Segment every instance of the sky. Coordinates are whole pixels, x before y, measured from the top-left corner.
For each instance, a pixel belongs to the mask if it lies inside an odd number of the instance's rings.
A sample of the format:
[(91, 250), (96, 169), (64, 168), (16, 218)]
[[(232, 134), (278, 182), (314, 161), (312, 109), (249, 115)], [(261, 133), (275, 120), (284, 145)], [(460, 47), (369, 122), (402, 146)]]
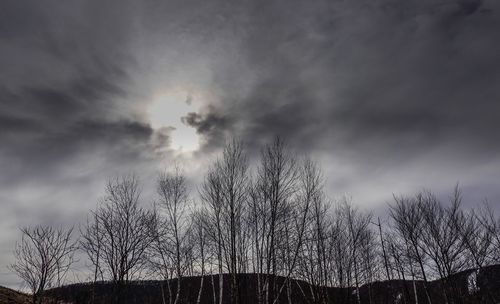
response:
[(423, 189), (431, 189), (439, 195), (449, 195), (457, 182), (463, 189), (465, 206), (473, 206), (487, 198), (493, 206), (500, 201), (500, 20), (500, 2), (496, 0), (413, 0), (215, 1), (175, 0), (112, 1), (48, 0), (42, 1), (2, 0), (0, 9), (0, 285), (19, 288), (19, 281), (6, 267), (13, 260), (12, 251), (20, 233), (18, 227), (43, 223), (80, 224), (102, 195), (106, 178), (134, 172), (142, 181), (145, 206), (151, 202), (150, 192), (157, 173), (177, 163), (183, 166), (194, 193), (205, 171), (229, 138), (239, 138), (244, 142), (250, 159), (257, 159), (262, 146), (280, 135), (298, 155), (309, 155), (321, 164), (329, 197), (350, 195), (355, 205), (383, 214), (394, 194), (412, 194)]

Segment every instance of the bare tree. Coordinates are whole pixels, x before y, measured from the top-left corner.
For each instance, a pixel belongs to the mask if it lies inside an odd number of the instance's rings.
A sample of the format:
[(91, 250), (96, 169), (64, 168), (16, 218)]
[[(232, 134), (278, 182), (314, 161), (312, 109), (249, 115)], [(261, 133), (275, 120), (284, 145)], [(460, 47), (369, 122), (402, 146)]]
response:
[[(432, 303), (429, 291), (428, 277), (426, 271), (425, 261), (426, 257), (424, 250), (422, 250), (424, 234), (424, 221), (421, 207), (423, 200), (423, 194), (418, 194), (415, 198), (403, 197), (394, 197), (395, 204), (391, 206), (389, 211), (392, 219), (394, 233), (401, 239), (402, 253), (409, 267), (413, 281), (419, 272), (424, 282), (424, 289), (428, 303)], [(418, 273), (413, 265), (415, 262), (419, 270)]]
[(14, 253), (16, 260), (10, 267), (27, 285), (33, 294), (33, 303), (38, 304), (42, 302), (43, 294), (44, 290), (55, 285), (60, 286), (67, 272), (72, 264), (74, 253), (76, 249), (75, 243), (72, 239), (72, 233), (73, 229), (66, 230), (61, 227), (57, 228), (50, 226), (37, 226), (33, 227), (25, 227), (21, 229), (22, 233), (22, 239), (16, 246)]
[(490, 230), (484, 227), (479, 219), (479, 217), (473, 209), (466, 213), (461, 210), (458, 210), (456, 215), (453, 219), (453, 222), (457, 231), (462, 239), (466, 253), (464, 257), (464, 261), (469, 269), (470, 268), (475, 267), (481, 270), (488, 262), (489, 253), (491, 252), (493, 235)]
[(385, 274), (386, 276), (386, 280), (392, 280), (392, 275), (390, 269), (389, 263), (389, 259), (387, 254), (387, 250), (385, 244), (384, 238), (384, 234), (382, 230), (382, 225), (380, 219), (380, 217), (377, 218), (377, 222), (376, 224), (378, 228), (381, 251), (384, 264)]
[(330, 272), (332, 273), (331, 284), (343, 288), (350, 286), (351, 259), (349, 245), (350, 247), (349, 239), (349, 235), (347, 226), (347, 222), (342, 209), (341, 206), (337, 205), (334, 210), (334, 212), (331, 227), (329, 233), (329, 250), (331, 253), (332, 260), (330, 264)]
[(451, 301), (449, 288), (451, 288), (454, 296), (456, 293), (455, 286), (449, 282), (449, 277), (459, 271), (463, 270), (468, 261), (464, 258), (465, 248), (465, 243), (459, 232), (456, 228), (457, 222), (463, 220), (460, 216), (461, 195), (457, 186), (451, 198), (450, 205), (446, 207), (438, 200), (434, 194), (428, 192), (424, 195), (422, 203), (420, 207), (425, 225), (423, 231), (424, 235), (422, 239), (422, 248), (429, 257), (432, 262), (432, 267), (442, 280), (444, 286), (443, 293), (447, 304)]
[[(212, 249), (216, 252), (216, 260), (219, 279), (218, 286), (219, 290), (218, 295), (219, 304), (223, 303), (224, 286), (223, 281), (224, 266), (223, 259), (223, 253), (226, 247), (225, 240), (223, 236), (223, 224), (222, 219), (223, 215), (222, 196), (222, 187), (221, 178), (217, 171), (217, 166), (212, 166), (206, 175), (200, 191), (200, 196), (205, 204), (207, 209), (206, 230), (210, 240)], [(214, 303), (216, 299), (216, 294), (214, 289)]]
[[(307, 249), (315, 248), (317, 249), (310, 257), (314, 254), (314, 258), (321, 265), (316, 272), (309, 270), (310, 278), (318, 276), (323, 279), (326, 272), (324, 266), (326, 262), (326, 255), (325, 248), (327, 223), (326, 218), (329, 204), (326, 200), (323, 190), (323, 181), (321, 172), (318, 166), (309, 159), (304, 159), (298, 171), (299, 172), (296, 183), (297, 190), (287, 204), (283, 205), (282, 218), (283, 225), (278, 227), (278, 235), (281, 235), (282, 241), (277, 243), (278, 249), (282, 248), (281, 252), (278, 250), (278, 258), (285, 267), (281, 270), (281, 274), (285, 276), (285, 280), (278, 289), (276, 295), (274, 296), (273, 303), (277, 303), (284, 287), (287, 286), (287, 298), (289, 303), (293, 303), (292, 299), (291, 280), (292, 275), (297, 275), (296, 268)], [(307, 266), (302, 269), (308, 269)], [(324, 283), (326, 286), (326, 279)]]
[(153, 217), (149, 224), (149, 229), (151, 237), (151, 242), (147, 249), (147, 254), (148, 266), (153, 276), (158, 276), (162, 279), (159, 283), (162, 299), (162, 303), (165, 304), (166, 302), (164, 287), (164, 283), (166, 283), (169, 303), (172, 303), (173, 300), (171, 284), (170, 280), (175, 272), (175, 268), (172, 258), (173, 252), (171, 249), (170, 243), (165, 242), (165, 229), (159, 214), (158, 213), (158, 209), (155, 204), (153, 211)]
[(92, 212), (91, 217), (87, 217), (87, 221), (84, 227), (80, 227), (80, 232), (81, 236), (80, 243), (80, 248), (85, 252), (93, 267), (92, 301), (93, 304), (95, 301), (95, 290), (98, 279), (104, 280), (103, 271), (101, 264), (101, 251), (103, 244), (103, 232), (100, 226), (100, 222), (96, 214)]
[[(329, 214), (331, 206), (323, 192), (323, 183), (321, 174), (317, 166), (309, 160), (305, 160), (300, 177), (298, 201), (301, 202), (300, 214), (304, 214), (306, 218), (303, 222), (304, 227), (297, 225), (299, 229), (295, 231), (294, 236), (300, 242), (303, 237), (304, 239), (301, 250), (302, 268), (303, 274), (310, 283), (315, 286), (310, 292), (317, 303), (329, 303), (328, 295), (324, 287), (328, 285), (328, 275), (329, 271), (328, 266), (328, 246), (330, 243), (328, 240), (331, 223), (331, 218)], [(301, 229), (305, 229), (304, 237), (300, 234)]]
[[(393, 231), (388, 231), (385, 235), (387, 245), (388, 259), (388, 263), (393, 271), (395, 272), (398, 279), (401, 280), (406, 281), (406, 271), (409, 257), (408, 252), (408, 246), (406, 241), (401, 238), (399, 234)], [(406, 284), (403, 284), (402, 291), (399, 293), (402, 297), (403, 302), (410, 298), (410, 293), (408, 289)], [(415, 303), (417, 303), (415, 293), (414, 295), (415, 299)]]
[(378, 273), (382, 272), (382, 269), (378, 268), (380, 264), (378, 260), (379, 255), (378, 252), (378, 245), (375, 232), (368, 227), (362, 232), (361, 236), (360, 245), (361, 269), (361, 273), (363, 284), (368, 285), (368, 299), (370, 304), (372, 303), (373, 299), (372, 282), (373, 282), (379, 279)]
[(491, 235), (491, 241), (489, 250), (487, 252), (487, 261), (490, 263), (500, 263), (500, 217), (497, 218), (494, 211), (486, 201), (482, 208), (476, 213), (476, 217), (480, 224), (487, 233)]
[(257, 296), (259, 303), (272, 303), (279, 291), (275, 278), (280, 271), (279, 252), (278, 248), (285, 246), (281, 243), (287, 239), (284, 235), (289, 213), (290, 206), (295, 198), (299, 173), (295, 157), (287, 150), (282, 140), (277, 138), (272, 144), (265, 146), (261, 153), (261, 163), (258, 169), (256, 180), (253, 185), (251, 207), (253, 226), (255, 254), (258, 276), (258, 287)]
[(201, 298), (203, 291), (207, 265), (209, 261), (208, 256), (209, 255), (208, 251), (209, 249), (208, 244), (208, 240), (206, 230), (207, 215), (206, 210), (202, 209), (201, 210), (195, 211), (192, 215), (192, 219), (193, 227), (191, 235), (193, 239), (193, 244), (194, 256), (197, 261), (200, 277), (200, 286), (198, 292), (196, 303), (198, 304), (201, 302)]
[(114, 301), (120, 301), (123, 285), (140, 275), (146, 263), (146, 250), (150, 244), (152, 239), (149, 228), (149, 224), (153, 219), (153, 213), (139, 206), (140, 191), (138, 181), (133, 175), (110, 180), (107, 184), (104, 197), (97, 209), (92, 212), (92, 216), (83, 231), (81, 246), (98, 272), (112, 281), (115, 287), (115, 296)]
[[(222, 273), (222, 263), (230, 274), (230, 294), (232, 303), (239, 303), (240, 299), (239, 283), (237, 274), (240, 273), (245, 266), (245, 258), (241, 256), (245, 252), (246, 242), (243, 226), (245, 209), (248, 198), (248, 187), (249, 179), (247, 174), (248, 164), (247, 159), (244, 153), (242, 143), (236, 140), (233, 140), (225, 146), (223, 153), (222, 158), (216, 161), (207, 175), (201, 190), (201, 196), (206, 205), (212, 220), (213, 235), (218, 248), (219, 264), (219, 272)], [(222, 298), (222, 280), (220, 280), (221, 291), (220, 298)]]
[[(455, 229), (458, 231), (462, 239), (467, 253), (466, 258), (468, 268), (475, 268), (481, 273), (489, 261), (489, 255), (491, 251), (494, 237), (492, 231), (483, 225), (481, 218), (487, 218), (488, 209), (479, 209), (479, 216), (473, 209), (466, 213), (460, 210), (454, 220)], [(490, 286), (488, 276), (485, 276), (484, 279), (486, 283), (485, 293), (490, 303), (497, 303)]]
[[(157, 191), (159, 198), (158, 210), (159, 217), (156, 221), (158, 224), (154, 233), (158, 246), (154, 247), (161, 259), (164, 269), (161, 273), (168, 273), (172, 264), (174, 268), (177, 281), (176, 295), (173, 297), (173, 304), (179, 303), (181, 288), (181, 280), (188, 266), (187, 259), (188, 248), (187, 239), (189, 233), (190, 225), (187, 209), (189, 206), (189, 201), (187, 187), (185, 178), (177, 166), (173, 173), (164, 173), (159, 176), (157, 186)], [(169, 295), (170, 302), (172, 302), (172, 297)]]
[(341, 207), (346, 220), (347, 227), (349, 234), (350, 252), (352, 259), (352, 265), (354, 269), (354, 280), (356, 291), (356, 299), (358, 304), (361, 302), (360, 297), (361, 269), (360, 269), (362, 261), (362, 247), (363, 239), (366, 235), (369, 228), (368, 227), (372, 217), (371, 213), (365, 214), (361, 212), (356, 208), (352, 207), (348, 201), (344, 201)]

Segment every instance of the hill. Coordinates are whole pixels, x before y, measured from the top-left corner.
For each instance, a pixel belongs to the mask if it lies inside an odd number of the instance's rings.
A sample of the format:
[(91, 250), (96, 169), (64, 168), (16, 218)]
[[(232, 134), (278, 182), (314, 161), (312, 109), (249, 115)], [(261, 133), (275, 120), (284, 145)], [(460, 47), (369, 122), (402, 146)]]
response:
[(25, 294), (5, 287), (0, 287), (0, 304), (25, 304), (30, 303), (30, 296), (29, 296)]
[[(73, 284), (46, 291), (44, 303), (92, 303), (101, 304), (117, 302), (121, 304), (159, 304), (168, 303), (168, 282), (175, 290), (176, 280), (168, 281), (137, 281), (129, 283), (121, 292), (122, 296), (118, 301), (113, 301), (115, 286), (108, 282), (88, 283)], [(471, 270), (464, 271), (446, 279), (447, 284), (442, 280), (430, 281), (428, 286), (429, 293), (433, 303), (446, 303), (443, 292), (446, 288), (450, 301), (456, 304), (496, 303), (500, 296), (500, 265), (485, 267), (481, 271)], [(359, 298), (361, 304), (403, 303), (410, 304), (415, 303), (415, 292), (420, 304), (427, 304), (423, 281), (391, 280), (366, 284), (360, 287)], [(357, 304), (357, 292), (355, 288), (337, 288), (313, 286), (301, 280), (291, 280), (289, 297), (285, 291), (280, 298), (278, 303), (309, 304), (320, 303), (317, 297), (321, 294), (328, 298), (328, 303), (343, 304)], [(256, 296), (258, 274), (240, 274), (238, 278), (241, 289), (240, 304), (253, 304), (258, 302)], [(186, 277), (181, 280), (181, 292), (180, 303), (197, 303), (197, 299), (201, 281), (201, 277)], [(218, 303), (218, 275), (204, 277), (204, 286), (202, 291), (200, 304), (209, 304)], [(3, 287), (0, 291), (0, 304), (8, 303), (17, 304), (28, 303), (28, 296)], [(224, 274), (223, 279), (224, 292), (223, 297), (223, 303), (229, 303), (229, 276)], [(284, 281), (284, 277), (275, 277), (278, 286)]]

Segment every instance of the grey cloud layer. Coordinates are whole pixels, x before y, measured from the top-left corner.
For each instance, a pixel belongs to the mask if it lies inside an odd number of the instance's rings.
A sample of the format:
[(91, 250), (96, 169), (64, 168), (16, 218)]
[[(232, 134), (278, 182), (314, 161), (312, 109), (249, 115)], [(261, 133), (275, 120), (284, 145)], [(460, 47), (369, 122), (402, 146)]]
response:
[[(312, 8), (304, 4), (304, 7), (264, 4), (249, 17), (253, 22), (243, 41), (242, 49), (246, 69), (237, 77), (256, 77), (249, 94), (239, 99), (228, 96), (220, 109), (213, 107), (205, 112), (206, 123), (198, 117), (192, 124), (201, 133), (216, 134), (214, 117), (219, 117), (220, 129), (235, 129), (226, 122), (231, 121), (241, 129), (242, 137), (251, 141), (280, 134), (295, 142), (298, 147), (324, 146), (327, 140), (329, 147), (385, 149), (396, 144), (403, 153), (412, 153), (440, 145), (455, 145), (459, 148), (487, 153), (498, 145), (492, 130), (499, 129), (498, 114), (500, 107), (497, 101), (500, 94), (496, 84), (500, 81), (499, 51), (500, 45), (495, 37), (499, 24), (499, 5), (492, 1), (408, 1), (403, 4), (399, 1), (329, 1)], [(206, 125), (211, 128), (199, 128)]]
[(361, 1), (317, 1), (313, 3), (281, 1), (248, 3), (236, 23), (227, 25), (237, 33), (238, 57), (231, 57), (215, 71), (214, 86), (220, 86), (221, 99), (197, 113), (191, 113), (184, 118), (184, 122), (194, 127), (203, 138), (204, 148), (200, 154), (219, 146), (223, 136), (236, 135), (244, 139), (253, 154), (258, 154), (260, 145), (278, 135), (282, 136), (297, 150), (311, 153), (321, 160), (328, 177), (328, 188), (333, 195), (345, 192), (354, 195), (354, 200), (366, 206), (379, 207), (391, 199), (391, 193), (409, 193), (428, 187), (445, 196), (457, 181), (467, 190), (466, 204), (476, 204), (487, 196), (492, 202), (500, 199), (498, 183), (499, 153), (498, 131), (499, 127), (500, 42), (495, 38), (500, 24), (500, 4), (496, 1), (392, 1)]
[[(136, 120), (128, 109), (131, 84), (129, 73), (134, 64), (129, 46), (128, 37), (133, 16), (125, 12), (117, 12), (115, 8), (84, 2), (45, 3), (29, 1), (7, 1), (2, 3), (2, 17), (0, 23), (0, 63), (2, 67), (0, 90), (0, 136), (3, 167), (13, 169), (2, 174), (2, 182), (15, 182), (32, 175), (55, 173), (60, 166), (67, 165), (75, 156), (95, 150), (119, 147), (113, 157), (125, 156), (128, 152), (131, 160), (140, 157), (142, 148), (150, 142), (154, 130), (145, 122)], [(17, 161), (19, 166), (12, 165)]]

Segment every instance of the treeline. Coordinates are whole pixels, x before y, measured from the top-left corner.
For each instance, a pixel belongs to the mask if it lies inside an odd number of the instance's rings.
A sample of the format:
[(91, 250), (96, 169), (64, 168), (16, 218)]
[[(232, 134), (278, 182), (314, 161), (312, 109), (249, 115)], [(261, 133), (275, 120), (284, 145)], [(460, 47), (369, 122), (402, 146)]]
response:
[[(346, 198), (334, 202), (325, 195), (324, 178), (317, 163), (307, 158), (298, 158), (279, 138), (262, 148), (260, 160), (255, 168), (250, 168), (242, 143), (235, 140), (226, 145), (222, 154), (211, 166), (198, 189), (199, 200), (194, 201), (182, 171), (178, 168), (158, 176), (156, 187), (157, 194), (153, 206), (147, 207), (141, 202), (139, 181), (135, 176), (124, 176), (107, 181), (104, 196), (79, 229), (79, 237), (76, 241), (73, 230), (44, 226), (22, 228), (23, 236), (15, 251), (16, 261), (11, 267), (26, 283), (34, 295), (33, 303), (41, 303), (44, 290), (61, 284), (72, 263), (75, 251), (80, 250), (88, 257), (93, 282), (108, 281), (112, 283), (115, 302), (120, 303), (128, 282), (144, 278), (164, 280), (165, 284), (160, 284), (162, 303), (181, 304), (182, 277), (201, 275), (199, 286), (189, 292), (197, 294), (197, 303), (209, 292), (212, 304), (241, 303), (242, 289), (239, 273), (256, 273), (255, 297), (258, 304), (275, 304), (285, 298), (288, 303), (294, 303), (292, 290), (298, 289), (314, 303), (333, 303), (325, 286), (346, 288), (345, 303), (360, 303), (360, 286), (382, 280), (413, 280), (413, 292), (409, 296), (414, 303), (437, 303), (429, 289), (430, 280), (440, 279), (442, 296), (446, 303), (460, 303), (455, 282), (448, 279), (462, 270), (473, 268), (480, 270), (485, 266), (500, 263), (500, 220), (486, 203), (474, 210), (464, 210), (461, 206), (461, 194), (458, 186), (446, 202), (440, 201), (432, 192), (422, 192), (410, 197), (396, 196), (389, 208), (388, 217), (382, 221), (371, 214), (357, 208)], [(302, 289), (295, 279), (308, 282), (309, 290)], [(484, 290), (489, 302), (496, 303), (492, 292)], [(417, 292), (417, 279), (423, 284), (424, 294)], [(471, 277), (470, 292), (475, 292), (476, 282)]]

